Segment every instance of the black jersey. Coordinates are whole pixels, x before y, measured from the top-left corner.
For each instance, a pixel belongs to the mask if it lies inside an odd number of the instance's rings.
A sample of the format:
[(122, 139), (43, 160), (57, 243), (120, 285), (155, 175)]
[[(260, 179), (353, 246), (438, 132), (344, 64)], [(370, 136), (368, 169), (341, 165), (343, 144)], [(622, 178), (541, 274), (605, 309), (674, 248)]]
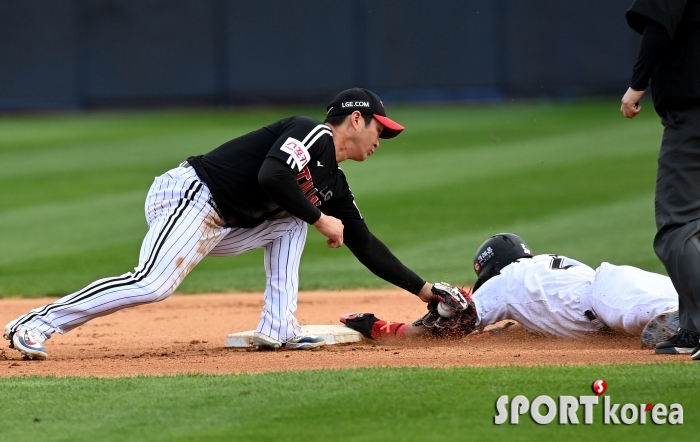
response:
[[(260, 129), (227, 142), (207, 154), (188, 158), (188, 162), (194, 167), (198, 175), (208, 186), (223, 217), (230, 227), (253, 227), (268, 219), (289, 216), (260, 183), (259, 174), (266, 158), (275, 158), (283, 162), (292, 170), (307, 201), (306, 207), (293, 207), (302, 213), (301, 218), (310, 223), (315, 222), (320, 216), (320, 211), (341, 219), (349, 217), (361, 218), (355, 205), (347, 182), (336, 161), (332, 133), (329, 127), (312, 118), (296, 116), (281, 120)], [(320, 209), (314, 210), (309, 208), (308, 203)]]
[[(689, 104), (696, 105), (700, 103), (700, 0), (635, 0), (626, 15), (629, 26), (638, 33), (643, 34), (647, 23), (653, 21), (661, 25), (666, 31), (670, 40), (660, 56), (651, 76), (651, 87), (654, 104), (659, 114), (663, 116), (663, 109)], [(644, 81), (634, 86), (644, 88)]]
[(358, 260), (377, 276), (416, 295), (426, 282), (401, 263), (380, 240), (369, 231), (356, 205), (345, 176), (336, 161), (332, 132), (329, 127), (312, 118), (295, 116), (280, 121), (232, 140), (206, 154), (186, 159), (210, 189), (215, 203), (229, 227), (254, 227), (269, 219), (292, 215), (312, 224), (320, 218), (321, 212), (341, 220), (344, 226), (344, 242)]

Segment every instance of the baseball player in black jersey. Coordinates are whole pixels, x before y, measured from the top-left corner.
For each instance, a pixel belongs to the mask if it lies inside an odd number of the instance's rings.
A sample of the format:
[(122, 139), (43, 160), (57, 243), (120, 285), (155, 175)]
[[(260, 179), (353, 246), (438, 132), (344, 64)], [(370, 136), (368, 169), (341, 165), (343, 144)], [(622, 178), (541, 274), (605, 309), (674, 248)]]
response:
[(654, 241), (654, 250), (664, 265), (679, 295), (680, 330), (672, 338), (657, 345), (657, 353), (690, 353), (693, 360), (700, 360), (700, 259), (700, 0), (635, 0), (626, 15), (629, 26), (642, 35), (639, 54), (635, 64), (629, 88), (622, 98), (621, 111), (626, 118), (634, 118), (642, 109), (639, 102), (651, 81), (653, 103), (664, 128), (658, 163), (655, 197), (655, 212), (657, 231)]
[(320, 337), (303, 334), (294, 316), (297, 305), (299, 263), (306, 237), (307, 225), (312, 225), (327, 238), (328, 246), (334, 248), (346, 245), (362, 264), (379, 277), (418, 296), (426, 303), (434, 298), (449, 299), (450, 286), (429, 284), (405, 266), (368, 229), (356, 205), (345, 176), (337, 164), (348, 159), (362, 162), (379, 148), (379, 139), (396, 137), (404, 128), (387, 117), (380, 98), (368, 90), (356, 88), (340, 92), (328, 106), (324, 124), (310, 117), (296, 116), (284, 119), (230, 141), (206, 154), (191, 157), (177, 167), (156, 178), (147, 196), (146, 211), (149, 230), (143, 242), (138, 265), (133, 271), (117, 277), (101, 279), (52, 303), (32, 310), (7, 324), (3, 336), (27, 358), (42, 359), (48, 357), (43, 343), (55, 332), (64, 333), (92, 319), (118, 310), (167, 298), (200, 260), (207, 256), (233, 256), (255, 248), (265, 248), (266, 287), (264, 308), (252, 342), (259, 348), (275, 349), (284, 345), (292, 349), (310, 349), (326, 344)]

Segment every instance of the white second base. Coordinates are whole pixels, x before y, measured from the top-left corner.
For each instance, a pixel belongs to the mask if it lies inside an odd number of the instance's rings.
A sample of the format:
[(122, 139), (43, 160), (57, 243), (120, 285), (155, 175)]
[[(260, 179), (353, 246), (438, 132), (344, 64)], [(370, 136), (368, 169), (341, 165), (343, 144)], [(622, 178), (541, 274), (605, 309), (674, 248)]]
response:
[[(360, 333), (343, 325), (307, 325), (301, 327), (303, 331), (321, 337), (326, 341), (326, 345), (331, 345), (343, 343), (359, 342), (363, 339)], [(229, 334), (226, 339), (225, 347), (242, 348), (252, 347), (252, 342), (254, 330), (247, 331)]]

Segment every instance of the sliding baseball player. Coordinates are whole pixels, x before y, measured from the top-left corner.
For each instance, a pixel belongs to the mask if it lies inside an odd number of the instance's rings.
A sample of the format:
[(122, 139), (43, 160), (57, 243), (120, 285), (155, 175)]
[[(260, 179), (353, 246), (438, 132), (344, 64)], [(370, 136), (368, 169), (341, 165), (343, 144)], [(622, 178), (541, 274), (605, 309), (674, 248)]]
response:
[[(610, 333), (617, 332), (641, 336), (642, 347), (652, 348), (674, 334), (678, 328), (678, 296), (668, 277), (627, 266), (620, 266), (604, 263), (595, 270), (576, 260), (558, 255), (533, 255), (525, 242), (517, 235), (506, 233), (492, 236), (478, 249), (473, 264), (478, 278), (471, 294), (463, 293), (470, 307), (456, 313), (435, 301), (429, 303), (426, 315), (409, 325), (380, 320), (370, 313), (356, 313), (341, 316), (341, 322), (370, 338), (379, 338), (393, 335), (411, 337), (430, 335), (439, 336), (461, 336), (483, 327), (505, 320), (515, 320), (531, 333), (569, 338), (582, 339), (592, 333)], [(677, 348), (656, 348), (657, 353), (677, 353)]]

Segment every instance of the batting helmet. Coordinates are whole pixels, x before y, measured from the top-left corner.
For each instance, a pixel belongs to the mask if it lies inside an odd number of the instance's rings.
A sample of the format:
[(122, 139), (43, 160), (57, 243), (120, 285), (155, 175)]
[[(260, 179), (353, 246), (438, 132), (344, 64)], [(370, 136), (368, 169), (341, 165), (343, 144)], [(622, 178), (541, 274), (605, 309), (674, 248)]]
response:
[(509, 233), (502, 233), (493, 236), (484, 242), (477, 250), (474, 260), (474, 269), (478, 277), (474, 290), (478, 288), (489, 279), (499, 274), (501, 269), (521, 258), (529, 258), (533, 257), (528, 246), (519, 236)]

